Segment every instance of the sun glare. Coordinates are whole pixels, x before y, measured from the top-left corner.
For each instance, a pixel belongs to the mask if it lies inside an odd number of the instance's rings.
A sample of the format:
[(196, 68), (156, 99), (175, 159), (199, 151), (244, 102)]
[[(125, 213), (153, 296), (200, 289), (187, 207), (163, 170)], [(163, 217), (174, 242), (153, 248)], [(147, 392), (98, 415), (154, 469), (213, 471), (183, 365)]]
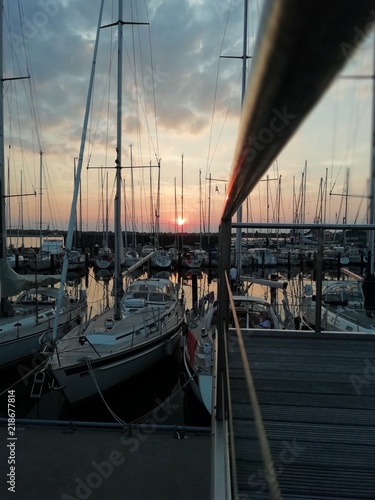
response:
[(184, 224), (185, 220), (182, 218), (177, 218), (177, 225), (182, 226)]

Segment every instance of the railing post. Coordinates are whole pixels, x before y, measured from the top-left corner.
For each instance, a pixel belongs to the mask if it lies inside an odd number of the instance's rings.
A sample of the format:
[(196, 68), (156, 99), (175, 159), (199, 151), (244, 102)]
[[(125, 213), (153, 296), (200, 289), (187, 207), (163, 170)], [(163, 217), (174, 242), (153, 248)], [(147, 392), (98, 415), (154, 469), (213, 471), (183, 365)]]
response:
[(231, 238), (231, 221), (222, 219), (219, 231), (219, 240), (220, 244), (219, 249), (219, 262), (218, 287), (218, 321), (217, 356), (216, 385), (216, 407), (213, 412), (213, 415), (216, 415), (216, 419), (221, 420), (225, 419), (225, 409), (227, 406), (227, 392), (225, 384), (227, 368), (225, 360), (226, 359), (225, 346), (225, 340), (224, 336), (227, 335), (229, 307), (229, 297), (224, 274), (229, 272), (230, 266)]
[(318, 230), (318, 247), (316, 259), (316, 307), (315, 328), (315, 332), (320, 333), (321, 331), (321, 310), (322, 292), (323, 270), (323, 253), (324, 239), (323, 237), (324, 233), (323, 228), (320, 227)]

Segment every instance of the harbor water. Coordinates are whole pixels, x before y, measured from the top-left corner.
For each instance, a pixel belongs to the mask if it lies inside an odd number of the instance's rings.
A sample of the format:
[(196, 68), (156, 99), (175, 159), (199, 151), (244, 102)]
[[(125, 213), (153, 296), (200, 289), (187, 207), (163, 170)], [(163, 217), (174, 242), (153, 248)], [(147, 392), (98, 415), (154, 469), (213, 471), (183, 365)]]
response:
[[(182, 352), (180, 344), (172, 354), (142, 374), (88, 400), (72, 406), (65, 401), (63, 394), (58, 388), (52, 386), (46, 375), (39, 398), (35, 396), (39, 389), (35, 386), (34, 370), (45, 361), (45, 357), (39, 353), (35, 353), (31, 358), (8, 369), (0, 371), (0, 417), (5, 417), (7, 390), (15, 389), (17, 405), (16, 414), (18, 419), (87, 421), (96, 422), (110, 422), (141, 423), (155, 415), (166, 424), (177, 425), (210, 426), (210, 416), (190, 391), (183, 375)], [(94, 273), (93, 269), (68, 275), (67, 286), (70, 293), (75, 294), (82, 288), (87, 291), (88, 304), (87, 315), (91, 317), (113, 303), (112, 290), (113, 278), (109, 271)], [(288, 306), (293, 316), (297, 316), (304, 285), (313, 281), (313, 273), (304, 271), (299, 268), (285, 269), (268, 269), (246, 270), (244, 274), (286, 283)], [(183, 288), (187, 309), (191, 309), (196, 292), (200, 298), (209, 292), (217, 293), (217, 269), (195, 270), (186, 270), (180, 271), (162, 271), (163, 274), (180, 283)], [(270, 300), (271, 291), (268, 286), (253, 284), (247, 293)], [(276, 300), (283, 315), (282, 298), (281, 294)], [(327, 271), (325, 277), (335, 278), (335, 271)], [(139, 270), (136, 277), (142, 276), (145, 270)]]

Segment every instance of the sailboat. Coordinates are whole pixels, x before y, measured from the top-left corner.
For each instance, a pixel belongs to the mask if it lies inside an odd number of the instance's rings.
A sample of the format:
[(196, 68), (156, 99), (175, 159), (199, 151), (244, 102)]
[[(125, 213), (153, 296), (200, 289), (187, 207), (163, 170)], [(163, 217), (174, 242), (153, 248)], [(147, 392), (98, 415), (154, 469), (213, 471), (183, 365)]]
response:
[[(331, 331), (364, 332), (370, 334), (374, 334), (375, 330), (375, 320), (374, 316), (375, 304), (375, 298), (373, 292), (374, 284), (374, 280), (373, 276), (368, 274), (365, 278), (354, 273), (345, 268), (341, 268), (342, 279), (334, 280), (326, 280), (322, 282), (321, 311), (321, 326), (323, 331)], [(306, 284), (304, 288), (304, 293), (302, 297), (300, 318), (304, 328), (315, 330), (317, 304), (316, 303), (316, 296), (313, 292), (313, 288), (311, 284)]]
[[(117, 116), (117, 142), (115, 163), (116, 167), (115, 228), (114, 307), (109, 307), (101, 314), (93, 318), (85, 324), (78, 327), (56, 343), (54, 352), (48, 356), (46, 368), (69, 403), (73, 404), (96, 395), (142, 372), (172, 352), (179, 341), (184, 318), (184, 296), (179, 286), (168, 279), (159, 278), (139, 279), (132, 282), (122, 291), (122, 275), (120, 271), (120, 261), (122, 253), (120, 220), (121, 180), (121, 129), (122, 91), (121, 87), (122, 63), (122, 26), (122, 0), (119, 0), (118, 27), (118, 69)], [(101, 21), (100, 13), (97, 33), (96, 52)], [(90, 101), (88, 97), (87, 102), (89, 107)]]
[[(95, 269), (99, 270), (106, 269), (112, 269), (114, 265), (113, 254), (112, 250), (111, 250), (108, 245), (108, 201), (106, 196), (105, 211), (105, 229), (104, 226), (104, 214), (103, 217), (103, 237), (102, 246), (99, 248), (97, 256), (95, 258)], [(108, 195), (108, 173), (106, 173), (106, 192)]]
[[(187, 331), (183, 351), (184, 373), (190, 387), (198, 400), (210, 414), (212, 410), (214, 342), (217, 326), (216, 320), (217, 310), (217, 301), (215, 301), (213, 292), (209, 292), (200, 299), (196, 313), (192, 310), (186, 313), (187, 323)], [(281, 289), (284, 297), (284, 306), (285, 320), (281, 318), (273, 301), (269, 301), (259, 297), (252, 296), (247, 293), (249, 285), (245, 294), (238, 291), (232, 296), (238, 319), (241, 328), (262, 330), (291, 328), (292, 319), (288, 304), (285, 285), (271, 280), (248, 277), (240, 277), (247, 284), (257, 283), (268, 287), (272, 290)], [(233, 317), (229, 314), (228, 321), (230, 327), (235, 327)]]
[[(0, 62), (0, 168), (1, 189), (0, 198), (0, 267), (0, 368), (8, 366), (34, 354), (42, 349), (43, 344), (51, 339), (53, 323), (56, 317), (57, 336), (61, 337), (80, 321), (80, 318), (84, 311), (86, 303), (84, 293), (78, 298), (70, 297), (67, 293), (63, 294), (60, 306), (56, 305), (57, 294), (58, 290), (50, 286), (60, 281), (58, 276), (23, 276), (16, 273), (10, 266), (6, 258), (5, 190), (4, 185), (5, 174), (4, 169), (4, 118), (3, 97), (4, 93), (3, 84), (3, 39), (1, 39)], [(3, 26), (3, 2), (0, 1), (0, 22)]]

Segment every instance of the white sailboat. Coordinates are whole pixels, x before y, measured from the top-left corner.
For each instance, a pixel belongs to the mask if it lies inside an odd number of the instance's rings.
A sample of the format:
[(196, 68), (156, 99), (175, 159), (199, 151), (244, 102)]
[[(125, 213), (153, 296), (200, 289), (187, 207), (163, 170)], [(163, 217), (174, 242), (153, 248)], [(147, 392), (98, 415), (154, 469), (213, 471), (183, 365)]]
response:
[[(375, 305), (375, 299), (373, 291), (375, 282), (373, 276), (368, 275), (365, 279), (348, 270), (343, 267), (342, 272), (347, 279), (333, 280), (327, 280), (322, 282), (321, 312), (321, 325), (322, 331), (337, 331), (375, 333), (375, 319), (374, 315)], [(304, 294), (302, 298), (301, 311), (301, 317), (302, 325), (310, 329), (315, 329), (317, 303), (316, 305), (316, 297), (312, 285), (308, 284), (304, 288)]]
[[(194, 394), (210, 414), (212, 407), (213, 379), (213, 362), (214, 340), (216, 333), (216, 314), (217, 304), (214, 300), (214, 293), (210, 292), (200, 299), (197, 314), (193, 310), (187, 315), (187, 333), (183, 353), (184, 369), (185, 375)], [(290, 326), (291, 317), (287, 305), (286, 291), (284, 285), (273, 281), (249, 277), (243, 278), (248, 283), (254, 282), (269, 286), (271, 288), (280, 288), (284, 293), (285, 321), (282, 320), (272, 302), (245, 293), (241, 295), (232, 295), (240, 327), (246, 329), (266, 330), (271, 329), (284, 329)], [(230, 327), (234, 327), (233, 319), (230, 313), (228, 321)]]
[[(118, 71), (117, 116), (116, 179), (117, 193), (115, 199), (115, 240), (114, 307), (110, 307), (103, 313), (57, 342), (54, 353), (48, 357), (47, 369), (63, 392), (69, 403), (76, 403), (106, 390), (143, 371), (167, 355), (172, 353), (179, 340), (184, 319), (184, 299), (180, 292), (180, 287), (168, 279), (154, 278), (136, 280), (128, 286), (122, 297), (122, 276), (120, 270), (120, 260), (122, 253), (120, 220), (121, 210), (121, 110), (122, 42), (123, 38), (122, 31), (122, 0), (119, 0), (118, 20), (115, 24), (118, 28)], [(96, 52), (101, 21), (100, 13), (97, 35)], [(90, 103), (89, 96), (86, 102)]]
[(56, 336), (60, 337), (69, 331), (72, 327), (77, 325), (85, 306), (85, 299), (83, 295), (78, 299), (70, 297), (64, 292), (59, 306), (56, 305), (57, 295), (57, 289), (50, 287), (59, 281), (59, 276), (22, 276), (12, 270), (6, 258), (5, 190), (4, 185), (5, 174), (4, 169), (4, 132), (3, 84), (4, 80), (3, 69), (3, 2), (0, 1), (0, 42), (1, 46), (0, 55), (0, 173), (1, 186), (0, 199), (0, 331), (0, 368), (12, 364), (32, 355), (41, 350), (43, 344), (51, 339), (53, 323), (56, 317)]

